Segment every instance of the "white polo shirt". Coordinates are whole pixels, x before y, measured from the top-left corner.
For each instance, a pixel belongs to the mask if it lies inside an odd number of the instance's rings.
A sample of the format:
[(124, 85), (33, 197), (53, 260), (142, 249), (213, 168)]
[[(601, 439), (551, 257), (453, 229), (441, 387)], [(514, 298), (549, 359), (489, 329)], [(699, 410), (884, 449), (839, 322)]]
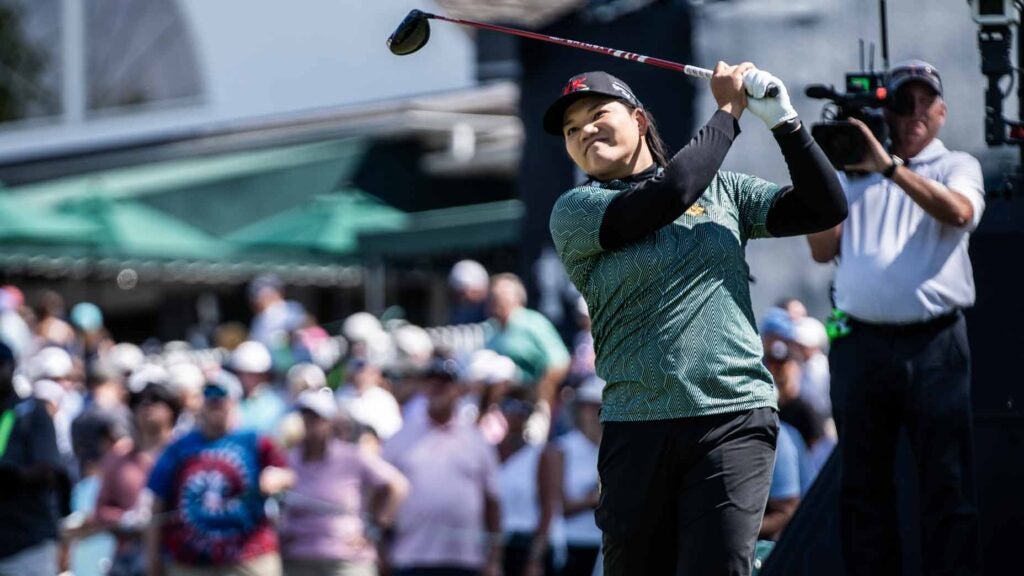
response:
[(910, 323), (924, 321), (973, 304), (975, 299), (973, 273), (968, 254), (969, 237), (980, 221), (985, 205), (982, 173), (979, 162), (967, 153), (949, 150), (936, 138), (915, 157), (907, 161), (906, 167), (924, 177), (935, 180), (964, 195), (974, 207), (974, 219), (962, 228), (944, 224), (929, 215), (892, 181), (876, 173), (852, 178), (841, 172), (840, 176), (849, 204), (849, 215), (842, 228), (841, 249), (835, 281), (835, 305), (855, 318), (876, 323)]

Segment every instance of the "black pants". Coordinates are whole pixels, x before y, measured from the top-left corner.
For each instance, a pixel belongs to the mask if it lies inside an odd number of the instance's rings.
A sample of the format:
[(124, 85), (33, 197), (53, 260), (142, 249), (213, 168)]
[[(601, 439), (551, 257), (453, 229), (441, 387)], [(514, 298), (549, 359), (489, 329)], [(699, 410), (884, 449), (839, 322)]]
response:
[(648, 422), (605, 422), (599, 455), (601, 498), (595, 515), (604, 537), (604, 569), (606, 576), (667, 575), (750, 575), (755, 543), (769, 493), (778, 428), (777, 413), (769, 407), (750, 411), (702, 417)]
[(566, 563), (561, 572), (562, 576), (592, 576), (598, 555), (600, 552), (600, 546), (575, 546), (570, 543), (567, 547), (567, 556)]
[(841, 478), (840, 527), (844, 559), (848, 576), (901, 573), (901, 564), (894, 471), (897, 441), (902, 426), (906, 429), (919, 477), (923, 574), (977, 574), (979, 570), (978, 529), (974, 483), (973, 446), (970, 395), (970, 356), (964, 319), (958, 314), (912, 327), (877, 326), (854, 321), (851, 334), (834, 342), (830, 352), (832, 401), (839, 431), (842, 466)]

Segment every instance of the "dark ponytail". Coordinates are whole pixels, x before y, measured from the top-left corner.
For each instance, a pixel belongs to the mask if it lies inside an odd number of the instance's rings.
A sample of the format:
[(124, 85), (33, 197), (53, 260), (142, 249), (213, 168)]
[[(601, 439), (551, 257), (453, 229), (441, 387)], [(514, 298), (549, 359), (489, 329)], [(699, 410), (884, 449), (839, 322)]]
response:
[[(654, 159), (654, 164), (665, 167), (669, 165), (669, 154), (661, 135), (657, 130), (657, 125), (654, 121), (654, 117), (646, 109), (640, 109), (647, 121), (647, 132), (643, 137), (647, 144), (647, 148), (650, 152), (650, 156)], [(623, 104), (632, 111), (637, 109), (632, 107), (624, 101)]]

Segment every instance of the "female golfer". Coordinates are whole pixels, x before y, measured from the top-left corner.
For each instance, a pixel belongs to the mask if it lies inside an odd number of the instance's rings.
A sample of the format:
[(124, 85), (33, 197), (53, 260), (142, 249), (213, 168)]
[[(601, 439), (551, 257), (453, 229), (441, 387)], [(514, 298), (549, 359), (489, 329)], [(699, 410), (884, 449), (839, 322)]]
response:
[[(744, 250), (747, 239), (805, 234), (829, 228), (844, 220), (848, 206), (833, 168), (798, 120), (781, 80), (746, 63), (733, 67), (719, 61), (710, 84), (718, 109), (687, 146), (670, 158), (655, 129), (654, 120), (627, 84), (604, 72), (590, 72), (573, 77), (543, 117), (545, 130), (563, 137), (568, 155), (590, 179), (558, 198), (549, 221), (555, 245), (570, 277), (590, 307), (598, 375), (607, 381), (602, 408), (603, 433), (598, 465), (602, 491), (596, 516), (604, 538), (605, 575), (745, 575), (751, 572), (752, 554), (769, 491), (778, 423), (774, 385), (761, 361), (762, 349), (751, 307)], [(748, 175), (718, 171), (739, 129), (737, 121), (747, 107), (771, 128), (785, 158), (793, 185), (782, 187)], [(763, 98), (771, 83), (779, 88), (775, 98)]]

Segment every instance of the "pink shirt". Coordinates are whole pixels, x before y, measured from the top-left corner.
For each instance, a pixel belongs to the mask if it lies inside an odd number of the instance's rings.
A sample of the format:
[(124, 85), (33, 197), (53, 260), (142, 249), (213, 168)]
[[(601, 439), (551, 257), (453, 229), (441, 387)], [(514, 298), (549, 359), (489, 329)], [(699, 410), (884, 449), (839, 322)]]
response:
[(288, 465), (297, 475), (296, 483), (285, 500), (280, 528), (282, 558), (286, 559), (362, 561), (374, 561), (376, 557), (375, 547), (366, 537), (363, 517), (364, 505), (373, 490), (384, 486), (399, 473), (393, 467), (378, 457), (363, 453), (353, 444), (334, 440), (329, 443), (324, 459), (316, 461), (303, 461), (301, 447), (292, 450), (288, 456)]
[(429, 421), (415, 426), (406, 426), (384, 446), (383, 456), (400, 470), (410, 482), (410, 493), (398, 511), (391, 561), (396, 568), (446, 566), (479, 569), (485, 565), (488, 540), (484, 517), (484, 495), (497, 499), (497, 480), (498, 460), (494, 447), (487, 443), (474, 424), (454, 422), (440, 427)]

